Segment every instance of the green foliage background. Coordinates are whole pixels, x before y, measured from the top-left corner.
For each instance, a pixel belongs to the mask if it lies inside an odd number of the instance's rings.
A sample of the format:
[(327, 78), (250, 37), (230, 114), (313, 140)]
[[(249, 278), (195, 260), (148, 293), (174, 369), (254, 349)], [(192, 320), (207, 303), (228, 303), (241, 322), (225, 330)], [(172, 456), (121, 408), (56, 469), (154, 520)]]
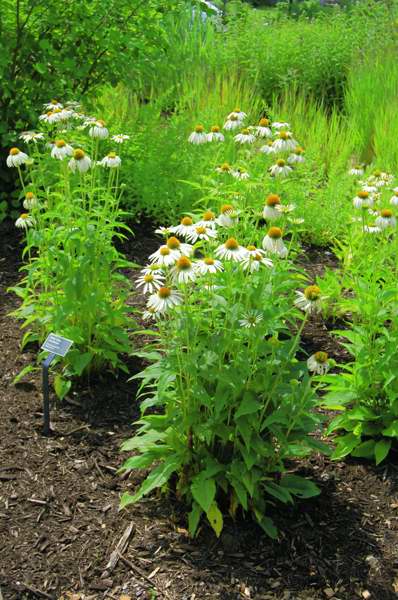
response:
[(11, 145), (15, 145), (18, 133), (35, 126), (36, 114), (41, 105), (52, 98), (80, 100), (83, 96), (87, 102), (88, 97), (101, 85), (113, 85), (122, 79), (130, 84), (143, 77), (154, 56), (166, 44), (162, 22), (166, 13), (169, 17), (182, 4), (180, 0), (127, 0), (93, 0), (76, 3), (72, 0), (4, 0), (0, 13), (0, 78), (1, 82), (0, 109), (0, 144), (1, 148), (0, 179), (1, 200), (7, 200), (7, 193), (12, 192), (12, 176), (4, 167), (5, 150)]

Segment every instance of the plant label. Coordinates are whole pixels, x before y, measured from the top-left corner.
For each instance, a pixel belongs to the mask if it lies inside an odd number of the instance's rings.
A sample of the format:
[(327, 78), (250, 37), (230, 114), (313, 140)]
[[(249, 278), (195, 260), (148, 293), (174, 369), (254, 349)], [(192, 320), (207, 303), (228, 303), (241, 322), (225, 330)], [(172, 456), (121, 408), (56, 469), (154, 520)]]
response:
[(67, 354), (73, 343), (73, 341), (58, 335), (50, 333), (47, 338), (41, 347), (41, 349), (45, 350), (50, 353), (63, 357)]

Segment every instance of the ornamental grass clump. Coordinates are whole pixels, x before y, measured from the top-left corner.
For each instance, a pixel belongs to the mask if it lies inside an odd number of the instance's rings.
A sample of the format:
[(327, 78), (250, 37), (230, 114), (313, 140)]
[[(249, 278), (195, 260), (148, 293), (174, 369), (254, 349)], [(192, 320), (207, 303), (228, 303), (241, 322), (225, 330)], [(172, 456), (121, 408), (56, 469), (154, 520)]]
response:
[(25, 231), (23, 278), (12, 290), (23, 300), (13, 314), (23, 321), (22, 328), (26, 330), (22, 343), (37, 342), (41, 344), (49, 333), (56, 333), (73, 340), (74, 345), (63, 361), (62, 370), (55, 378), (55, 388), (59, 396), (63, 397), (70, 387), (72, 377), (106, 368), (124, 368), (121, 356), (130, 350), (128, 331), (134, 323), (128, 313), (126, 303), (130, 285), (127, 278), (119, 271), (129, 264), (115, 247), (113, 239), (125, 237), (122, 232), (129, 230), (122, 222), (123, 213), (119, 207), (121, 188), (119, 184), (120, 158), (113, 149), (114, 141), (108, 142), (108, 130), (102, 121), (93, 120), (77, 111), (77, 107), (50, 103), (54, 107), (40, 118), (42, 132), (26, 136), (27, 153), (11, 148), (7, 165), (18, 170), (21, 183), (21, 200), (24, 210), (14, 224)]
[[(310, 435), (320, 424), (320, 416), (313, 411), (317, 401), (306, 362), (298, 358), (300, 334), (309, 314), (295, 307), (297, 273), (289, 256), (297, 251), (293, 226), (282, 216), (284, 228), (260, 226), (261, 213), (235, 204), (237, 187), (244, 191), (247, 181), (233, 182), (235, 201), (224, 202), (229, 193), (224, 177), (229, 169), (220, 168), (211, 193), (212, 203), (201, 213), (193, 212), (182, 217), (178, 224), (157, 229), (165, 240), (151, 256), (136, 284), (146, 297), (146, 309), (143, 316), (154, 329), (155, 340), (142, 355), (152, 363), (134, 378), (143, 379), (140, 391), (142, 413), (134, 436), (123, 444), (122, 450), (135, 453), (122, 465), (122, 471), (149, 469), (149, 474), (140, 487), (124, 494), (121, 506), (136, 502), (156, 488), (171, 489), (189, 506), (188, 524), (191, 535), (196, 535), (202, 518), (206, 519), (217, 535), (221, 534), (225, 513), (232, 518), (250, 513), (268, 535), (275, 538), (277, 530), (270, 516), (270, 507), (277, 501), (290, 504), (295, 497), (305, 498), (318, 494), (317, 486), (298, 474), (294, 461), (316, 450), (326, 451), (326, 446)], [(246, 119), (246, 114), (237, 110), (228, 116), (225, 134), (234, 137), (232, 123)], [(260, 154), (254, 140), (253, 160), (260, 158), (266, 175), (267, 158)], [(207, 151), (200, 145), (192, 148), (193, 152)], [(281, 196), (274, 194), (267, 196), (279, 201)], [(269, 122), (263, 121), (260, 126), (269, 127)]]

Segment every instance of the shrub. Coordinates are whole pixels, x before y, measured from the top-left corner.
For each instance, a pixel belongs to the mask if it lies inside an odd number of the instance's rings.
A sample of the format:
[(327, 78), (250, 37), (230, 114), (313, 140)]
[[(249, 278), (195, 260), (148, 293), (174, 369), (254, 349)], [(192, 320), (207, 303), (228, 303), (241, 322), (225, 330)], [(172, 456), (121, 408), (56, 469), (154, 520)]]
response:
[[(309, 435), (318, 426), (319, 418), (313, 411), (316, 401), (305, 364), (296, 360), (299, 336), (290, 333), (297, 313), (293, 305), (293, 292), (296, 282), (289, 263), (274, 254), (274, 266), (261, 250), (254, 251), (246, 266), (227, 259), (217, 264), (217, 246), (231, 248), (234, 240), (220, 230), (218, 242), (199, 244), (200, 254), (213, 258), (192, 260), (183, 257), (170, 269), (163, 269), (167, 287), (172, 284), (177, 306), (163, 319), (159, 320), (159, 341), (144, 356), (153, 363), (140, 374), (146, 399), (141, 404), (142, 413), (136, 435), (123, 445), (123, 450), (139, 452), (124, 463), (122, 470), (152, 467), (150, 474), (134, 495), (124, 494), (121, 506), (138, 501), (155, 488), (169, 484), (190, 507), (189, 530), (194, 535), (203, 514), (218, 536), (223, 528), (223, 511), (235, 517), (238, 512), (251, 513), (267, 534), (276, 538), (277, 531), (269, 515), (269, 507), (276, 500), (289, 504), (295, 496), (306, 498), (318, 493), (317, 487), (297, 474), (287, 462), (325, 447)], [(240, 243), (259, 242), (260, 231), (256, 231), (246, 222), (233, 227), (229, 234), (237, 236)], [(179, 269), (184, 273), (183, 263), (197, 275), (197, 285), (182, 279), (170, 283)], [(151, 298), (166, 296), (170, 289), (162, 286)], [(205, 266), (214, 265), (223, 270), (212, 274)], [(257, 260), (260, 269), (250, 272), (250, 263), (255, 266)], [(156, 407), (158, 411), (153, 415), (149, 409)], [(154, 315), (162, 314), (153, 308)]]
[[(326, 407), (341, 412), (331, 422), (328, 429), (329, 433), (336, 432), (336, 449), (332, 458), (339, 459), (349, 454), (357, 457), (374, 458), (377, 464), (385, 459), (398, 435), (398, 382), (397, 377), (398, 357), (397, 353), (398, 333), (397, 327), (398, 299), (396, 284), (396, 226), (395, 207), (398, 201), (389, 188), (393, 180), (393, 176), (379, 172), (362, 181), (362, 185), (374, 186), (361, 207), (362, 198), (357, 194), (353, 210), (359, 215), (353, 217), (346, 240), (340, 243), (339, 253), (342, 261), (342, 269), (337, 275), (341, 289), (341, 296), (338, 303), (334, 302), (347, 321), (348, 328), (333, 332), (344, 340), (343, 344), (352, 358), (336, 373), (323, 376), (321, 380), (326, 386), (326, 392), (323, 402)], [(324, 280), (325, 292), (328, 296), (328, 281)]]
[[(287, 157), (295, 143), (290, 133), (281, 133), (267, 119), (260, 126), (226, 133), (224, 142), (206, 141), (201, 129), (190, 136), (191, 141), (200, 142), (188, 151), (199, 160), (214, 146), (234, 162), (232, 166), (225, 163), (204, 176), (202, 185), (197, 186), (202, 195), (203, 215), (191, 210), (178, 225), (159, 229), (166, 237), (164, 244), (152, 256), (137, 284), (149, 295), (144, 319), (155, 319), (158, 329), (157, 340), (142, 356), (152, 363), (137, 377), (142, 379), (142, 413), (136, 434), (123, 445), (123, 450), (139, 452), (124, 463), (122, 470), (150, 468), (150, 474), (133, 495), (125, 493), (121, 506), (136, 502), (156, 488), (170, 486), (190, 506), (189, 529), (194, 536), (203, 514), (219, 536), (223, 526), (223, 514), (251, 513), (268, 535), (276, 538), (277, 532), (269, 514), (269, 506), (276, 500), (289, 504), (295, 496), (306, 498), (318, 493), (317, 486), (299, 475), (291, 461), (317, 450), (326, 451), (326, 446), (310, 435), (319, 424), (320, 418), (313, 410), (317, 402), (306, 365), (297, 358), (301, 331), (307, 319), (295, 306), (296, 288), (301, 278), (288, 258), (296, 253), (296, 234), (301, 222), (289, 216), (294, 207), (281, 203), (278, 193), (270, 194), (264, 208), (257, 196), (264, 188), (286, 194), (283, 182), (299, 176), (301, 162), (284, 177), (274, 168), (285, 169), (288, 163), (281, 159), (267, 172), (264, 165), (276, 159), (258, 152), (268, 137), (277, 137), (280, 153)], [(317, 295), (316, 288), (312, 288), (310, 308)], [(267, 219), (267, 231), (258, 222)]]
[[(87, 123), (93, 137), (84, 134), (80, 125), (84, 116), (67, 107), (50, 113), (55, 118), (63, 114), (65, 118), (45, 125), (45, 133), (35, 133), (35, 140), (28, 142), (30, 156), (14, 148), (7, 159), (10, 166), (15, 166), (20, 175), (22, 187), (20, 200), (25, 210), (16, 221), (16, 225), (26, 231), (26, 242), (23, 255), (27, 261), (21, 269), (25, 276), (13, 290), (23, 301), (13, 314), (23, 321), (22, 327), (27, 330), (23, 338), (22, 346), (33, 341), (41, 343), (51, 332), (63, 335), (75, 342), (63, 363), (63, 375), (57, 375), (55, 390), (61, 398), (70, 387), (70, 378), (105, 368), (124, 368), (121, 356), (130, 350), (128, 331), (134, 323), (128, 313), (126, 302), (130, 286), (127, 278), (119, 270), (130, 265), (114, 247), (114, 237), (122, 238), (126, 227), (121, 220), (126, 215), (119, 209), (120, 189), (118, 184), (120, 159), (111, 151), (98, 165), (97, 160), (109, 145), (107, 131), (102, 122)], [(94, 137), (100, 133), (104, 138)]]

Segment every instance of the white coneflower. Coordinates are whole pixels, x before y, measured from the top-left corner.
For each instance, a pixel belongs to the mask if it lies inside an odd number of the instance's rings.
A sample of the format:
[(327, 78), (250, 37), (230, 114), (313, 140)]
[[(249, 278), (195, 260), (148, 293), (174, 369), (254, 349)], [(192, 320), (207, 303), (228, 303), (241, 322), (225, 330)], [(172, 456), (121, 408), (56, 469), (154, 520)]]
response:
[(282, 238), (283, 232), (279, 227), (271, 227), (265, 236), (262, 241), (262, 247), (270, 253), (276, 254), (280, 256), (281, 258), (285, 258), (288, 254), (288, 250), (284, 243)]
[(159, 228), (155, 229), (155, 233), (156, 233), (165, 237), (168, 237), (173, 233), (172, 228), (173, 227), (168, 227), (160, 226)]
[(296, 291), (296, 299), (293, 303), (300, 309), (309, 314), (320, 312), (322, 309), (322, 301), (321, 292), (320, 288), (316, 285), (312, 285), (305, 288), (304, 292)]
[(287, 221), (293, 225), (300, 225), (304, 223), (305, 221), (305, 219), (303, 218), (298, 218), (288, 217)]
[(197, 226), (204, 226), (208, 228), (210, 227), (215, 228), (216, 226), (216, 216), (214, 212), (210, 210), (206, 210), (203, 214), (201, 220), (196, 223)]
[(32, 216), (27, 213), (22, 213), (16, 221), (14, 225), (18, 228), (27, 230), (30, 227), (34, 226), (35, 222), (35, 221)]
[(222, 227), (229, 228), (235, 226), (238, 222), (238, 217), (235, 211), (233, 206), (229, 204), (226, 204), (221, 207), (220, 211), (220, 215), (216, 219), (217, 224)]
[(150, 255), (149, 258), (150, 261), (162, 266), (169, 266), (173, 265), (177, 261), (180, 256), (180, 251), (172, 249), (166, 244), (164, 244), (155, 252)]
[(264, 145), (258, 150), (261, 152), (268, 155), (277, 153), (276, 152), (276, 149), (275, 149), (273, 141), (269, 140), (271, 141), (266, 142), (268, 143)]
[(291, 171), (292, 173), (292, 168), (286, 164), (286, 161), (282, 159), (277, 159), (276, 163), (269, 169), (270, 174), (274, 177), (284, 177), (288, 176)]
[(305, 159), (303, 155), (304, 151), (304, 150), (301, 146), (297, 146), (293, 151), (293, 153), (289, 155), (287, 160), (289, 164), (301, 163), (305, 162)]
[(164, 313), (169, 309), (174, 307), (182, 303), (182, 297), (179, 292), (168, 287), (160, 287), (157, 292), (150, 296), (148, 300), (147, 306), (148, 310), (152, 310), (156, 313)]
[(394, 190), (394, 194), (390, 199), (390, 204), (396, 206), (398, 205), (398, 188), (395, 188)]
[(364, 173), (365, 172), (363, 167), (360, 165), (354, 165), (354, 167), (349, 170), (349, 174), (355, 176), (362, 176)]
[(48, 103), (44, 104), (43, 106), (47, 111), (51, 111), (55, 109), (62, 109), (63, 107), (63, 105), (59, 102), (58, 101), (53, 99)]
[[(371, 195), (375, 196), (378, 191), (378, 188), (375, 186), (363, 184), (361, 190), (369, 192)], [(379, 193), (378, 195), (380, 195)]]
[(194, 249), (192, 245), (185, 243), (180, 242), (176, 237), (173, 236), (167, 239), (166, 244), (170, 250), (178, 253), (178, 256), (189, 256), (193, 254)]
[(199, 240), (203, 240), (208, 241), (217, 237), (217, 230), (213, 227), (207, 227), (201, 224), (200, 225), (196, 224), (197, 225), (192, 225), (190, 232), (186, 234), (186, 238), (190, 243), (194, 244)]
[(243, 121), (247, 116), (248, 115), (239, 108), (235, 108), (227, 117), (227, 119), (237, 118), (239, 121)]
[(79, 148), (74, 150), (72, 159), (69, 161), (68, 165), (72, 172), (78, 171), (81, 173), (87, 172), (90, 168), (92, 163), (91, 159), (87, 156), (83, 150)]
[(245, 144), (250, 144), (254, 143), (255, 139), (255, 135), (252, 134), (248, 128), (244, 128), (246, 129), (242, 129), (241, 133), (237, 134), (234, 138), (235, 142), (236, 142), (242, 145)]
[(174, 281), (178, 283), (178, 284), (191, 282), (195, 280), (197, 275), (194, 264), (187, 256), (180, 256), (173, 267), (171, 271), (172, 276)]
[(263, 320), (263, 316), (262, 315), (259, 311), (254, 310), (250, 310), (248, 311), (242, 315), (243, 317), (242, 319), (238, 321), (240, 326), (244, 328), (254, 328)]
[(298, 145), (297, 141), (293, 139), (292, 133), (288, 131), (280, 131), (277, 136), (273, 144), (274, 147), (277, 152), (282, 152), (293, 151)]
[(59, 160), (63, 160), (65, 157), (72, 156), (73, 152), (73, 148), (69, 145), (62, 139), (55, 141), (52, 148), (51, 153), (52, 157)]
[(286, 122), (272, 122), (272, 126), (273, 128), (278, 130), (283, 129), (289, 130), (290, 128), (290, 124)]
[(376, 218), (375, 223), (375, 225), (381, 229), (390, 228), (388, 227), (395, 228), (397, 223), (397, 222), (395, 217), (393, 213), (390, 209), (382, 209), (380, 212), (380, 216)]
[(322, 351), (318, 351), (312, 355), (308, 358), (307, 363), (308, 370), (314, 373), (319, 375), (323, 375), (327, 373), (330, 367), (328, 360), (328, 354)]
[(226, 162), (216, 167), (216, 172), (223, 174), (232, 174), (232, 168), (230, 164)]
[(108, 137), (109, 136), (109, 132), (105, 125), (105, 122), (102, 120), (96, 120), (90, 128), (89, 131), (89, 136), (95, 139), (104, 139)]
[(140, 272), (144, 275), (147, 274), (156, 273), (160, 272), (162, 275), (162, 270), (163, 266), (158, 263), (154, 262), (145, 266)]
[(147, 308), (142, 314), (142, 319), (145, 321), (155, 320), (157, 315), (155, 310), (152, 308)]
[(26, 210), (30, 210), (35, 207), (38, 203), (38, 199), (37, 198), (33, 192), (28, 191), (25, 196), (25, 198), (23, 202), (23, 206)]
[(270, 137), (272, 136), (272, 132), (270, 128), (270, 123), (269, 119), (265, 118), (261, 118), (259, 122), (259, 125), (255, 128), (255, 132), (258, 137), (264, 138)]
[(154, 272), (144, 274), (136, 280), (136, 287), (143, 287), (143, 294), (149, 293), (153, 293), (156, 289), (157, 290), (163, 285), (164, 281), (164, 276), (158, 271), (152, 271)]
[(21, 133), (19, 137), (21, 139), (26, 143), (28, 143), (32, 141), (36, 143), (40, 140), (44, 139), (44, 134), (42, 133), (37, 133), (33, 131), (28, 131)]
[(121, 158), (114, 152), (110, 152), (98, 163), (102, 166), (106, 168), (116, 168), (120, 167), (121, 163)]
[(385, 172), (379, 171), (381, 170), (376, 170), (367, 180), (370, 185), (373, 185), (379, 188), (380, 187), (391, 184), (394, 178), (394, 176)]
[(186, 235), (191, 233), (191, 230), (193, 223), (192, 217), (186, 216), (181, 219), (180, 224), (176, 226), (170, 227), (171, 231), (178, 235), (182, 237), (185, 237)]
[(81, 104), (77, 101), (71, 100), (69, 100), (65, 102), (65, 106), (66, 108), (76, 110), (80, 108), (81, 106)]
[(201, 125), (196, 125), (193, 132), (189, 135), (188, 142), (189, 142), (193, 144), (198, 145), (205, 143), (208, 141), (208, 137), (206, 133), (204, 131), (204, 127)]
[(210, 142), (214, 141), (218, 142), (222, 142), (225, 141), (224, 135), (221, 133), (220, 128), (219, 126), (212, 126), (210, 131), (211, 132), (207, 134), (207, 141)]
[(288, 204), (284, 205), (282, 204), (278, 204), (275, 208), (277, 212), (281, 214), (282, 215), (289, 214), (289, 213), (294, 211), (296, 207), (294, 204)]
[(229, 117), (228, 117), (226, 121), (223, 126), (224, 129), (228, 131), (229, 130), (231, 131), (241, 127), (242, 121), (235, 115), (231, 113), (233, 115)]
[(242, 180), (246, 180), (250, 178), (250, 176), (248, 172), (246, 170), (239, 167), (234, 170), (231, 171), (231, 175), (236, 179)]
[(239, 245), (238, 241), (234, 238), (229, 238), (226, 242), (219, 246), (215, 251), (216, 256), (222, 259), (238, 262), (242, 261), (247, 255), (247, 251), (244, 247)]
[(268, 220), (274, 220), (280, 218), (280, 213), (276, 210), (278, 205), (280, 204), (280, 196), (276, 194), (270, 194), (266, 199), (265, 205), (263, 209), (263, 217)]
[(58, 122), (60, 121), (62, 117), (60, 108), (56, 108), (52, 110), (50, 110), (46, 113), (39, 116), (39, 120), (49, 124), (53, 124)]
[[(371, 215), (373, 216), (377, 216), (379, 215), (379, 211), (377, 210), (371, 209), (373, 208), (369, 208), (367, 212)], [(361, 221), (362, 221), (362, 219), (358, 219)]]
[(271, 268), (273, 265), (273, 261), (265, 256), (265, 252), (263, 250), (259, 249), (252, 245), (246, 247), (247, 253), (241, 262), (244, 271), (248, 270), (251, 274), (259, 269), (261, 265)]
[(62, 109), (61, 109), (58, 115), (58, 120), (61, 121), (65, 121), (71, 118), (72, 117), (74, 117), (74, 111), (69, 109), (64, 108)]
[(215, 274), (218, 272), (223, 270), (223, 266), (221, 261), (214, 259), (210, 257), (206, 257), (201, 259), (196, 262), (194, 266), (197, 271), (202, 275), (211, 274)]
[(374, 226), (369, 226), (365, 225), (363, 228), (363, 232), (373, 234), (380, 233), (381, 231), (380, 227)]
[(372, 206), (374, 201), (373, 197), (369, 191), (363, 190), (359, 190), (353, 200), (353, 206), (356, 208), (360, 208)]
[(10, 149), (9, 154), (6, 161), (7, 166), (11, 168), (12, 167), (19, 167), (24, 164), (29, 160), (29, 156), (25, 153), (21, 151), (18, 148), (14, 147)]
[[(91, 117), (83, 115), (82, 116), (84, 117), (84, 121), (81, 127), (83, 129), (89, 126), (91, 126), (97, 122), (97, 120), (95, 117)], [(80, 127), (79, 128), (80, 130)]]
[(130, 139), (130, 136), (125, 134), (116, 134), (118, 135), (113, 135), (111, 138), (115, 143), (120, 144), (121, 144)]

